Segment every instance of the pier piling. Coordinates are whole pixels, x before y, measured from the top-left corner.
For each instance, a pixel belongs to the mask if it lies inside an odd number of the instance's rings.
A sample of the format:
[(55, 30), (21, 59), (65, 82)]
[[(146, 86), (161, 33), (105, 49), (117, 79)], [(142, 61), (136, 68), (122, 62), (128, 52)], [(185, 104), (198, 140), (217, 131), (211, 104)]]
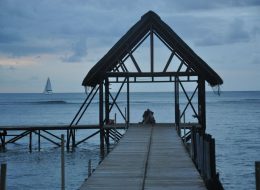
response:
[(0, 184), (0, 188), (1, 190), (5, 190), (6, 188), (6, 176), (7, 166), (4, 162), (4, 164), (1, 164), (1, 169)]
[(40, 137), (40, 132), (42, 131), (38, 130), (38, 151), (40, 151), (41, 147), (40, 142), (41, 144)]
[(29, 135), (29, 151), (32, 152), (32, 132), (30, 132)]
[(65, 190), (65, 165), (64, 150), (64, 134), (62, 134), (61, 137), (61, 190)]
[(90, 177), (92, 172), (91, 161), (91, 159), (89, 159), (88, 164), (88, 177)]
[(256, 190), (260, 190), (260, 161), (256, 161), (255, 164), (255, 172), (256, 186)]

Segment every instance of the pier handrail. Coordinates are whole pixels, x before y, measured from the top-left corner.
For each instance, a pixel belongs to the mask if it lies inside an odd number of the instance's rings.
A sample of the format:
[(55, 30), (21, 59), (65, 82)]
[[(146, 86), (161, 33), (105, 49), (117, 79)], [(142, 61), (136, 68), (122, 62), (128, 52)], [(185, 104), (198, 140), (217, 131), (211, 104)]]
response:
[(190, 149), (189, 147), (191, 157), (193, 161), (201, 175), (208, 189), (219, 190), (224, 190), (224, 189), (219, 179), (219, 175), (216, 171), (215, 149), (215, 139), (210, 135), (205, 133), (193, 126), (191, 130), (191, 138)]

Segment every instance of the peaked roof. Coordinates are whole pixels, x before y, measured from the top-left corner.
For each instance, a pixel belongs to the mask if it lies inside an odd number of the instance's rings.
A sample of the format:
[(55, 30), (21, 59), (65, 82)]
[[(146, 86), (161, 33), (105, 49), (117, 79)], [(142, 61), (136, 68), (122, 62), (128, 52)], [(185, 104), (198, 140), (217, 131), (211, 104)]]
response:
[(134, 25), (130, 29), (103, 57), (102, 59), (98, 61), (88, 73), (84, 79), (82, 83), (83, 86), (94, 86), (99, 83), (100, 80), (103, 79), (105, 73), (110, 71), (118, 64), (118, 60), (121, 59), (127, 55), (131, 49), (135, 47), (138, 43), (148, 32), (151, 28), (156, 31), (157, 34), (189, 65), (201, 76), (212, 86), (220, 85), (223, 84), (223, 81), (218, 74), (201, 59), (181, 38), (164, 22), (160, 18), (155, 12), (149, 11), (141, 17), (141, 19)]

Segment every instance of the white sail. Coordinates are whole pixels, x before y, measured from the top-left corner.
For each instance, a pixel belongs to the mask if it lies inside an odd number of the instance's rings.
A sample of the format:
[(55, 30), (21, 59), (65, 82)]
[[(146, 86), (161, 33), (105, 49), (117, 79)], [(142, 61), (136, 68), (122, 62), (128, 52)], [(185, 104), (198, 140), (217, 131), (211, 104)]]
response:
[(48, 78), (45, 86), (44, 93), (47, 94), (52, 94), (52, 89), (50, 79)]

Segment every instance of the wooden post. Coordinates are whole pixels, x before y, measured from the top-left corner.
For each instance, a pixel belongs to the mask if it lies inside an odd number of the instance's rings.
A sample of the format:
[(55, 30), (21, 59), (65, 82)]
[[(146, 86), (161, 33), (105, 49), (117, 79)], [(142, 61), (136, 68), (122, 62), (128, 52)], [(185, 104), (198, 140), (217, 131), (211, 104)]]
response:
[(30, 132), (29, 135), (29, 151), (32, 152), (32, 132)]
[(70, 136), (69, 129), (67, 129), (67, 142), (66, 143), (67, 151), (69, 151), (70, 141)]
[(179, 81), (178, 77), (175, 77), (175, 123), (178, 130), (179, 137), (180, 135), (180, 130), (179, 126), (180, 122), (180, 118), (179, 103)]
[[(152, 27), (151, 25), (150, 32), (150, 58), (151, 64), (150, 62), (151, 66), (151, 73), (155, 72), (154, 71), (154, 45), (153, 32)], [(152, 81), (154, 81), (154, 77), (152, 77)]]
[(130, 89), (129, 84), (130, 86), (129, 81), (129, 76), (127, 79), (127, 129), (129, 127), (130, 117)]
[(260, 190), (260, 161), (256, 161), (255, 164), (255, 172), (256, 186), (256, 190)]
[(216, 164), (215, 149), (215, 139), (213, 138), (211, 138), (210, 143), (210, 166), (211, 174), (211, 178), (215, 178), (216, 176)]
[(125, 124), (127, 124), (127, 108), (125, 106), (125, 111), (124, 116), (125, 114)]
[(76, 131), (74, 128), (72, 131), (72, 149), (74, 150), (76, 146)]
[(4, 131), (0, 134), (1, 143), (0, 147), (0, 151), (5, 151), (5, 137), (7, 134), (6, 130), (2, 130)]
[(6, 188), (6, 176), (7, 166), (4, 162), (2, 165), (1, 163), (1, 173), (0, 184), (0, 188), (1, 190), (5, 190)]
[(198, 78), (198, 117), (199, 123), (200, 123), (202, 127), (202, 131), (204, 131), (205, 133), (206, 127), (206, 105), (205, 100), (206, 102), (205, 89), (205, 80), (203, 78), (199, 77)]
[[(108, 78), (106, 78), (105, 83), (105, 120), (106, 124), (109, 124), (110, 118), (109, 103), (109, 82)], [(109, 129), (106, 129), (106, 142), (108, 152), (110, 148), (109, 145), (110, 147), (109, 134), (110, 133)]]
[(40, 130), (38, 130), (38, 150), (39, 152), (41, 148), (40, 141)]
[(92, 172), (91, 167), (91, 159), (89, 159), (88, 164), (88, 177), (90, 177)]
[(200, 158), (200, 151), (201, 153), (200, 148), (200, 136), (198, 132), (196, 134), (196, 163), (198, 168), (199, 168)]
[(104, 131), (103, 124), (104, 126), (103, 119), (104, 121), (103, 105), (103, 83), (104, 82), (100, 81), (99, 88), (99, 118), (100, 134), (100, 148), (101, 158), (103, 158), (104, 154)]
[(195, 147), (196, 143), (196, 137), (195, 126), (192, 126), (191, 133), (191, 150), (190, 148), (191, 152), (190, 150), (191, 153), (190, 154), (193, 161), (195, 161), (196, 145)]
[(64, 150), (64, 134), (62, 134), (61, 137), (61, 190), (65, 190), (65, 165)]
[(211, 153), (210, 148), (211, 148), (210, 146), (212, 137), (209, 135), (208, 134), (207, 143), (206, 149), (207, 153), (207, 178), (209, 179), (213, 178), (210, 176), (212, 175), (211, 168), (211, 155), (210, 155)]

